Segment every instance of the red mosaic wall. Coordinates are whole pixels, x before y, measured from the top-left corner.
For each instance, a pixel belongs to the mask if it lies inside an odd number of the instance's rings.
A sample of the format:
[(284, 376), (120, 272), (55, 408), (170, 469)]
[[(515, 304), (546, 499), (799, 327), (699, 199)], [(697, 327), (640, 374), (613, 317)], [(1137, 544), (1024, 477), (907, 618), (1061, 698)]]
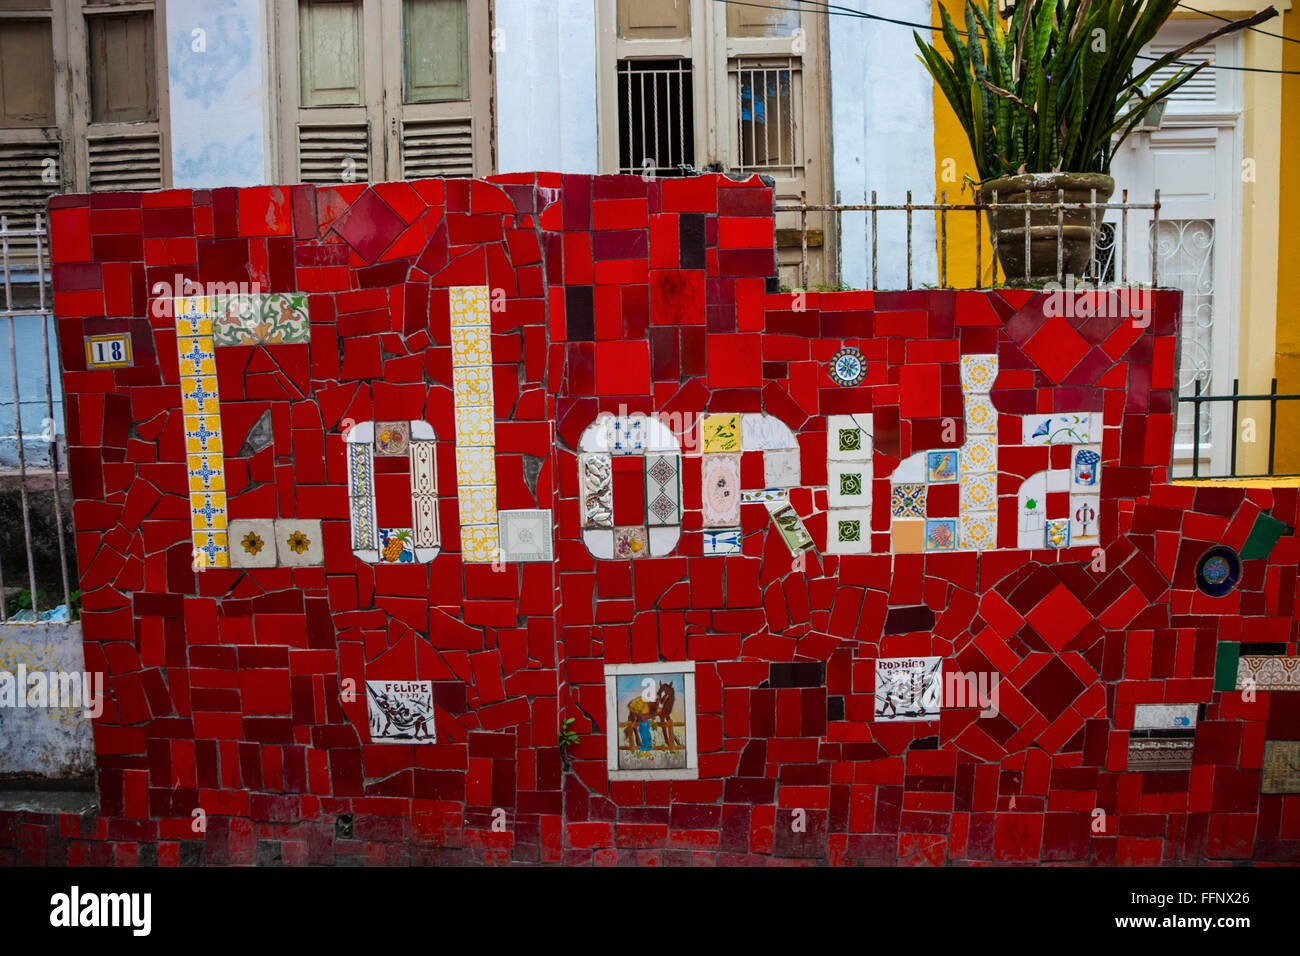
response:
[[(1244, 560), (1240, 585), (1224, 598), (1202, 595), (1193, 579), (1197, 559), (1214, 543), (1240, 549), (1262, 512), (1296, 526), (1297, 490), (1199, 489), (1168, 484), (1179, 294), (1160, 291), (1146, 329), (1125, 318), (1047, 317), (1042, 294), (1006, 290), (811, 293), (802, 299), (767, 291), (774, 258), (771, 189), (714, 176), (672, 181), (537, 174), (488, 180), (68, 196), (51, 201), (55, 302), (63, 361), (87, 666), (109, 674), (110, 701), (95, 727), (100, 813), (95, 819), (0, 812), (0, 863), (768, 863), (1168, 863), (1300, 859), (1300, 794), (1260, 794), (1264, 740), (1300, 740), (1300, 694), (1215, 690), (1216, 656), (1232, 642), (1282, 642), (1294, 658), (1298, 541), (1287, 533), (1264, 559)], [(992, 397), (1007, 432), (1026, 414), (1079, 409), (1103, 414), (1102, 571), (1091, 548), (889, 555), (887, 534), (865, 555), (826, 555), (826, 416), (872, 411), (878, 462), (944, 444), (934, 433), (951, 416), (962, 426), (959, 356), (994, 353), (1001, 367)], [(768, 413), (798, 435), (803, 477), (789, 498), (817, 545), (798, 569), (764, 507), (742, 505), (743, 555), (702, 556), (699, 459), (684, 458), (684, 533), (671, 557), (595, 561), (581, 543), (575, 447), (599, 410)], [(233, 516), (323, 520), (323, 567), (194, 570), (174, 321), (152, 290), (179, 277), (309, 294), (311, 344), (224, 347), (216, 353), (229, 506)], [(459, 553), (447, 290), (465, 284), (505, 289), (505, 309), (491, 313), (498, 508), (553, 508), (555, 563), (467, 564)], [(437, 430), (442, 551), (430, 564), (366, 565), (349, 548), (343, 428), (369, 419), (425, 419)], [(694, 660), (700, 779), (609, 782), (605, 764), (605, 664)], [(1002, 674), (999, 716), (946, 706), (938, 721), (888, 723), (871, 719), (876, 657), (932, 654), (965, 671)], [(369, 677), (434, 681), (438, 744), (368, 744), (364, 704), (340, 702), (340, 681)], [(1125, 771), (1135, 704), (1202, 704), (1190, 770)], [(84, 336), (127, 331), (133, 342), (132, 368), (87, 369)], [(829, 357), (846, 345), (864, 353), (866, 380), (843, 388), (828, 375)], [(269, 409), (272, 444), (241, 458), (246, 434)], [(566, 772), (556, 736), (565, 716), (580, 736)], [(1001, 492), (1037, 468), (1003, 455)]]

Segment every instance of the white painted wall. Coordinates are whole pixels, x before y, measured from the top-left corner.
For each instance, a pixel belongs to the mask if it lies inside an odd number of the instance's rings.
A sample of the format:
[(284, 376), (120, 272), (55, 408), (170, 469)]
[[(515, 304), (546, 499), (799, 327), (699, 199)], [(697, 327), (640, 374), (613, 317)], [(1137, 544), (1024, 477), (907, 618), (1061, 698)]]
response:
[[(838, 189), (842, 203), (865, 202), (874, 188), (879, 203), (902, 204), (909, 188), (914, 202), (933, 202), (935, 173), (932, 78), (918, 60), (911, 28), (857, 17), (830, 16), (830, 67), (834, 164), (832, 193)], [(893, 212), (878, 214), (878, 288), (906, 288), (906, 234), (905, 213)], [(870, 284), (870, 244), (866, 214), (844, 214), (841, 240), (844, 283), (864, 289)], [(937, 281), (936, 233), (933, 214), (913, 214), (913, 285)], [(841, 6), (905, 21), (930, 23), (931, 0), (840, 0)]]
[(184, 188), (257, 185), (268, 181), (267, 116), (269, 101), (263, 67), (269, 38), (261, 0), (167, 0), (166, 15), (173, 185)]
[(497, 101), (496, 105), (498, 168), (503, 173), (540, 170), (573, 173), (597, 173), (596, 35), (595, 4), (590, 0), (495, 0)]

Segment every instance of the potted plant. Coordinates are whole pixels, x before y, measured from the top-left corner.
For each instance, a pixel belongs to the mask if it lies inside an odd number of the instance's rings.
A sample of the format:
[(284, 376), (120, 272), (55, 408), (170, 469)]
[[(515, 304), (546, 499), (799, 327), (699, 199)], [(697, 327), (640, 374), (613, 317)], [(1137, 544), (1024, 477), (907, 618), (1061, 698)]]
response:
[[(941, 6), (942, 34), (951, 59), (913, 33), (923, 61), (959, 119), (969, 139), (980, 180), (976, 185), (977, 204), (990, 204), (996, 191), (998, 208), (987, 212), (1004, 272), (1010, 284), (1033, 284), (1057, 277), (1057, 210), (1032, 209), (1030, 220), (1030, 264), (1025, 268), (1025, 208), (1000, 208), (1005, 203), (1056, 203), (1062, 190), (1068, 204), (1108, 201), (1115, 188), (1108, 169), (1117, 148), (1153, 109), (1208, 64), (1189, 66), (1148, 91), (1143, 87), (1159, 71), (1212, 39), (1277, 16), (1274, 8), (1228, 23), (1157, 59), (1138, 60), (1141, 49), (1150, 42), (1178, 4), (1178, 0), (1017, 0), (1005, 28), (994, 0), (986, 0), (985, 8), (966, 0), (964, 35)], [(1087, 208), (1063, 211), (1064, 273), (1082, 276), (1092, 248), (1093, 212)]]

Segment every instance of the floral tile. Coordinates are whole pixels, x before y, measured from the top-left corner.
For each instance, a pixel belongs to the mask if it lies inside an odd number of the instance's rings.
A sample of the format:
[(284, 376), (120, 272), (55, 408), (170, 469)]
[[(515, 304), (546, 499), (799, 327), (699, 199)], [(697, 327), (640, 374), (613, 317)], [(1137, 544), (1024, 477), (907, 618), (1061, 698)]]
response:
[(276, 540), (275, 523), (273, 519), (244, 519), (230, 521), (228, 532), (228, 540), (230, 544), (230, 563), (232, 567), (240, 568), (253, 567), (273, 567), (277, 565), (278, 556)]
[(183, 377), (181, 381), (183, 414), (207, 416), (219, 415), (219, 400), (217, 392), (217, 379), (213, 376)]
[(655, 452), (645, 458), (645, 499), (647, 506), (647, 521), (649, 525), (677, 525), (681, 524), (680, 457)]
[(358, 496), (349, 498), (352, 550), (357, 551), (375, 551), (378, 545), (375, 521), (375, 507), (373, 499), (367, 496)]
[(1026, 445), (1085, 444), (1093, 441), (1092, 434), (1092, 425), (1093, 413), (1083, 412), (1058, 413), (1048, 415), (1027, 415), (1022, 418), (1022, 443)]
[(457, 490), (460, 524), (465, 525), (477, 525), (495, 523), (497, 519), (497, 501), (495, 485), (460, 485)]
[(961, 380), (964, 391), (975, 393), (989, 393), (997, 377), (998, 369), (998, 355), (991, 354), (967, 355), (961, 357)]
[(323, 565), (324, 555), (320, 521), (301, 519), (279, 519), (275, 522), (276, 542), (278, 562), (281, 566), (306, 566)]
[(346, 446), (348, 453), (348, 479), (349, 495), (353, 497), (370, 497), (374, 494), (372, 451), (368, 444), (350, 443)]
[(193, 563), (196, 570), (203, 570), (207, 568), (226, 568), (231, 567), (228, 543), (228, 531), (192, 531)]
[(216, 455), (222, 453), (220, 415), (187, 415), (182, 417), (185, 430), (187, 455)]
[(830, 509), (827, 513), (827, 554), (864, 554), (871, 552), (871, 521), (870, 510), (863, 508), (846, 508), (842, 509)]
[(972, 436), (961, 448), (961, 463), (963, 476), (996, 472), (997, 468), (997, 440), (995, 436)]
[(297, 344), (310, 342), (310, 325), (306, 295), (298, 293), (259, 293), (214, 297), (213, 334), (217, 345), (256, 345)]
[(455, 454), (457, 469), (457, 486), (476, 485), (496, 485), (495, 463), (495, 452), (494, 448), (474, 447), (456, 447)]
[(429, 495), (436, 494), (437, 487), (436, 472), (436, 441), (422, 439), (411, 441), (409, 446), (412, 495)]
[(222, 456), (214, 454), (187, 455), (187, 467), (189, 482), (190, 492), (215, 491), (225, 491), (224, 472), (224, 464)]
[(702, 499), (703, 523), (705, 527), (725, 527), (739, 524), (740, 486), (740, 456), (733, 454), (705, 454), (702, 459)]
[(456, 327), (451, 330), (452, 365), (460, 367), (491, 366), (492, 362), (491, 337), (490, 330), (486, 327)]
[(749, 503), (759, 503), (786, 502), (789, 498), (789, 490), (782, 488), (765, 488), (761, 489), (742, 490), (740, 494), (742, 504)]
[(485, 406), (489, 408), (493, 407), (493, 394), (492, 371), (490, 366), (469, 367), (453, 366), (452, 372), (453, 384), (453, 401), (456, 407), (467, 406)]
[(997, 496), (996, 489), (997, 478), (995, 474), (964, 475), (961, 483), (960, 494), (960, 503), (962, 511), (982, 512), (996, 509)]
[(192, 336), (194, 337), (177, 338), (180, 374), (182, 378), (205, 377), (214, 377), (216, 373), (214, 342), (212, 336)]
[(740, 414), (711, 414), (701, 418), (702, 449), (704, 453), (726, 453), (742, 451)]
[(895, 518), (924, 518), (926, 514), (926, 484), (903, 483), (891, 485), (891, 516)]
[(457, 445), (464, 447), (475, 446), (489, 447), (495, 445), (495, 428), (494, 411), (491, 406), (468, 406), (456, 405), (454, 412)]
[(489, 291), (486, 286), (467, 286), (463, 287), (452, 287), (448, 290), (449, 296), (450, 323), (452, 328), (490, 325), (490, 310)]
[(832, 461), (827, 464), (828, 479), (827, 500), (829, 508), (856, 507), (870, 507), (872, 488), (872, 474), (869, 463), (861, 462), (840, 462)]
[(868, 413), (849, 415), (829, 415), (827, 421), (827, 458), (831, 461), (857, 461), (870, 462), (873, 448), (872, 437), (872, 415)]
[(645, 453), (649, 428), (646, 416), (640, 415), (631, 415), (627, 416), (611, 416), (605, 420), (606, 436), (606, 446), (611, 454), (622, 455), (637, 455)]
[(192, 525), (194, 531), (221, 530), (227, 527), (226, 496), (224, 492), (199, 492), (190, 494), (190, 505)]
[(960, 518), (960, 549), (968, 551), (981, 551), (996, 548), (996, 512), (963, 512)]
[(468, 563), (494, 563), (500, 561), (499, 531), (497, 523), (487, 525), (461, 525), (461, 546), (462, 560)]
[(997, 413), (988, 394), (966, 393), (964, 397), (967, 428), (967, 435), (985, 435), (994, 433), (997, 429)]
[(412, 495), (412, 547), (418, 551), (438, 547), (440, 543), (438, 498), (435, 494), (429, 493), (421, 494), (417, 493)]

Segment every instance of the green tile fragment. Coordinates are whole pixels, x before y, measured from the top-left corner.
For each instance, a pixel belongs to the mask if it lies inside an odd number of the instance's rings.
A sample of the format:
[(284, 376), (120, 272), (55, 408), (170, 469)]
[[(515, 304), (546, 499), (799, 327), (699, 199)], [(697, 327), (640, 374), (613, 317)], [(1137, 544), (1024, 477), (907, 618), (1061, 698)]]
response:
[(1242, 560), (1267, 558), (1280, 537), (1291, 530), (1285, 523), (1265, 513), (1260, 513), (1239, 555)]
[(1214, 689), (1218, 691), (1232, 691), (1236, 689), (1237, 678), (1240, 655), (1240, 642), (1220, 642), (1217, 649)]

